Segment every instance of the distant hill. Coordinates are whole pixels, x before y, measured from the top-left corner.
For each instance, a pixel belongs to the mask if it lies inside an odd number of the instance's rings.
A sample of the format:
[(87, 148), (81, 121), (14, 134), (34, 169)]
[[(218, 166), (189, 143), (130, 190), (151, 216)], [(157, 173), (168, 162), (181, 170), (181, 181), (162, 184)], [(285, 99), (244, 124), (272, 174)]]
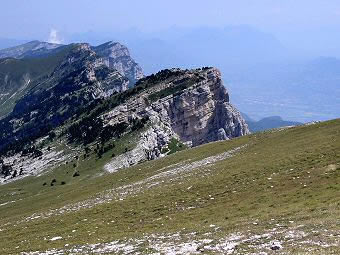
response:
[(250, 63), (256, 62), (258, 63), (270, 61), (273, 59), (280, 59), (288, 54), (286, 49), (275, 36), (261, 31), (252, 27), (243, 25), (245, 26), (227, 26), (223, 28), (204, 27), (179, 29), (173, 28), (148, 36), (149, 35), (140, 36), (136, 38), (127, 38), (126, 42), (138, 61), (143, 64), (143, 67), (147, 73), (157, 72), (158, 70), (175, 66), (183, 68), (193, 68), (199, 66), (216, 66), (220, 68), (225, 66), (230, 67), (238, 67)]
[(280, 116), (273, 116), (264, 118), (258, 121), (253, 120), (246, 115), (242, 114), (245, 119), (251, 132), (255, 132), (267, 130), (275, 128), (277, 128), (289, 126), (294, 126), (301, 125), (304, 123), (283, 120)]

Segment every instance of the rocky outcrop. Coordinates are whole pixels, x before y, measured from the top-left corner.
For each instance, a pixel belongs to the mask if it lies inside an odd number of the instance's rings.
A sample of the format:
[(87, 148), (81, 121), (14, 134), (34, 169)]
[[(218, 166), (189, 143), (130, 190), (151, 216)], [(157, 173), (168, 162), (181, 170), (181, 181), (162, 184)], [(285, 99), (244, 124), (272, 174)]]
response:
[(144, 77), (144, 75), (141, 67), (131, 58), (130, 53), (127, 47), (119, 43), (115, 42), (108, 42), (93, 48), (97, 55), (101, 57), (106, 65), (111, 68), (113, 68), (120, 72), (120, 74), (128, 78), (130, 82), (130, 87), (134, 85), (138, 80)]
[(193, 86), (185, 90), (179, 95), (171, 95), (152, 104), (151, 108), (160, 115), (162, 120), (169, 123), (174, 131), (180, 138), (184, 142), (191, 146), (195, 146), (214, 141), (231, 139), (232, 138), (245, 135), (249, 133), (247, 125), (238, 110), (229, 103), (229, 96), (223, 84), (220, 72), (216, 69), (212, 68), (207, 71), (202, 73), (204, 80)]
[[(0, 130), (2, 134), (0, 138), (0, 150), (5, 148), (19, 139), (24, 139), (28, 140), (32, 137), (45, 135), (48, 130), (63, 124), (68, 119), (79, 111), (82, 107), (86, 107), (97, 99), (103, 99), (108, 97), (114, 93), (125, 91), (127, 89), (129, 81), (117, 71), (109, 68), (104, 64), (102, 59), (98, 57), (88, 44), (76, 44), (67, 46), (58, 65), (54, 68), (52, 72), (40, 77), (30, 83), (26, 93), (17, 101), (12, 112), (0, 122)], [(46, 58), (44, 63), (51, 58)], [(52, 57), (51, 61), (55, 61)]]
[[(214, 68), (205, 68), (192, 70), (168, 69), (144, 78), (140, 68), (131, 58), (127, 48), (117, 43), (110, 42), (94, 48), (87, 44), (74, 44), (65, 46), (57, 54), (35, 59), (38, 67), (45, 67), (34, 77), (30, 69), (22, 69), (18, 79), (23, 92), (16, 98), (13, 111), (0, 121), (0, 150), (7, 158), (28, 149), (32, 142), (42, 137), (47, 137), (57, 130), (62, 130), (61, 135), (66, 143), (73, 144), (76, 148), (81, 144), (92, 147), (99, 158), (113, 146), (113, 140), (129, 134), (130, 138), (129, 143), (137, 145), (131, 150), (125, 149), (123, 154), (113, 155), (114, 159), (105, 166), (106, 170), (112, 172), (144, 161), (156, 159), (169, 153), (173, 153), (187, 146), (192, 147), (213, 141), (230, 139), (250, 133), (247, 126), (239, 112), (229, 103), (229, 95), (223, 85), (220, 72)], [(0, 61), (0, 67), (6, 68), (9, 63), (14, 67), (20, 67), (19, 63), (24, 63), (30, 59), (17, 60), (12, 58)], [(9, 84), (11, 72), (1, 77), (5, 84)], [(33, 171), (23, 163), (24, 168), (29, 172)], [(5, 168), (6, 177), (10, 176), (7, 172), (14, 172)], [(18, 72), (21, 68), (9, 68)], [(43, 163), (41, 171), (46, 167)], [(22, 91), (17, 89), (13, 93)], [(136, 86), (131, 87), (137, 81)], [(25, 162), (31, 162), (25, 158)]]
[(135, 148), (132, 150), (116, 157), (116, 158), (109, 163), (105, 165), (105, 170), (109, 172), (114, 172), (121, 168), (125, 168), (130, 166), (135, 165), (144, 161), (156, 159), (166, 155), (162, 151), (169, 143), (171, 138), (177, 135), (170, 129), (168, 129), (160, 123), (154, 125), (140, 135), (139, 139)]
[[(144, 77), (143, 70), (132, 58), (129, 51), (127, 47), (117, 42), (111, 41), (95, 47), (91, 46), (91, 50), (93, 50), (102, 60), (104, 64), (108, 67), (112, 69), (116, 69), (121, 75), (127, 77), (129, 80), (129, 86), (131, 87), (140, 79)], [(32, 41), (21, 45), (6, 49), (0, 50), (0, 58), (15, 58), (19, 59), (28, 58), (33, 58), (44, 57), (55, 54), (64, 49), (67, 45), (49, 43), (47, 42), (36, 41)]]
[(118, 43), (109, 42), (99, 46), (93, 47), (87, 44), (77, 44), (63, 45), (37, 41), (33, 41), (28, 43), (7, 49), (0, 50), (0, 119), (11, 113), (17, 102), (26, 97), (28, 93), (35, 93), (37, 86), (42, 90), (49, 89), (55, 86), (57, 82), (64, 81), (65, 88), (67, 92), (75, 90), (72, 88), (86, 87), (88, 94), (93, 98), (106, 98), (117, 92), (121, 92), (133, 87), (136, 81), (143, 77), (143, 73), (140, 67), (130, 56), (128, 49), (124, 46)]
[(121, 92), (127, 90), (128, 86), (128, 80), (116, 70), (108, 68), (105, 64), (102, 58), (99, 58), (96, 53), (92, 50), (91, 46), (87, 44), (76, 44), (70, 47), (73, 48), (62, 63), (54, 70), (53, 77), (63, 77), (63, 79), (68, 78), (70, 81), (65, 83), (58, 81), (57, 86), (65, 86), (79, 88), (77, 89), (86, 87), (88, 92), (95, 98), (102, 97), (107, 97), (116, 92)]
[[(51, 107), (55, 109), (62, 108), (74, 108), (79, 103), (84, 105), (92, 101), (93, 99), (107, 97), (116, 92), (121, 92), (126, 90), (128, 85), (128, 79), (124, 77), (117, 71), (113, 69), (109, 69), (91, 48), (88, 44), (77, 44), (69, 46), (68, 52), (58, 66), (54, 69), (52, 73), (43, 80), (38, 82), (32, 90), (19, 100), (13, 111), (15, 113), (19, 113), (28, 109), (40, 111), (43, 109), (42, 104), (49, 105), (52, 103)], [(71, 98), (79, 101), (72, 102)]]
[[(102, 116), (103, 120), (109, 125), (113, 125), (122, 122), (127, 122), (131, 119), (145, 118), (147, 116), (150, 120), (150, 129), (140, 135), (138, 144), (134, 150), (125, 154), (121, 155), (105, 166), (106, 170), (113, 171), (122, 167), (126, 167), (147, 160), (153, 159), (162, 156), (161, 150), (167, 147), (169, 140), (174, 137), (178, 139), (189, 146), (197, 146), (206, 143), (219, 140), (226, 140), (249, 134), (248, 126), (237, 109), (229, 103), (229, 97), (228, 93), (223, 85), (220, 72), (214, 68), (208, 68), (189, 71), (179, 71), (175, 68), (172, 72), (181, 72), (175, 78), (166, 80), (157, 84), (137, 95), (131, 98), (125, 103)], [(152, 157), (148, 157), (151, 153)]]
[[(109, 136), (111, 131), (121, 130), (118, 136), (115, 132), (108, 140), (117, 139), (122, 135), (133, 132), (128, 144), (136, 144), (132, 150), (126, 149), (124, 154), (114, 155), (112, 160), (105, 165), (105, 169), (110, 172), (137, 164), (144, 161), (153, 160), (174, 152), (184, 144), (191, 147), (218, 140), (225, 140), (244, 135), (249, 133), (247, 125), (237, 110), (229, 103), (229, 95), (223, 84), (220, 72), (214, 68), (207, 68), (191, 70), (182, 70), (178, 69), (164, 70), (156, 74), (139, 80), (134, 88), (127, 90), (129, 80), (116, 70), (106, 66), (103, 59), (96, 54), (88, 44), (75, 44), (70, 46), (58, 65), (54, 68), (52, 73), (43, 77), (34, 83), (34, 87), (18, 101), (12, 113), (0, 122), (0, 128), (3, 134), (1, 141), (0, 150), (6, 151), (14, 142), (24, 138), (28, 141), (32, 137), (36, 138), (49, 135), (49, 131), (57, 128), (65, 131), (65, 138), (70, 138), (71, 132), (76, 140), (69, 139), (70, 144), (74, 141), (83, 142), (87, 141), (86, 146), (93, 146), (104, 141), (102, 147), (106, 146), (103, 138)], [(25, 163), (31, 160), (29, 155), (22, 164), (25, 173), (37, 173), (49, 166), (50, 158), (46, 159), (39, 169), (30, 169)], [(70, 125), (81, 131), (76, 133), (70, 129)], [(10, 178), (15, 171), (14, 167), (6, 177)], [(80, 140), (84, 137), (93, 137), (92, 140)], [(9, 158), (5, 158), (5, 162), (10, 163), (10, 153)], [(28, 133), (26, 127), (30, 127)]]

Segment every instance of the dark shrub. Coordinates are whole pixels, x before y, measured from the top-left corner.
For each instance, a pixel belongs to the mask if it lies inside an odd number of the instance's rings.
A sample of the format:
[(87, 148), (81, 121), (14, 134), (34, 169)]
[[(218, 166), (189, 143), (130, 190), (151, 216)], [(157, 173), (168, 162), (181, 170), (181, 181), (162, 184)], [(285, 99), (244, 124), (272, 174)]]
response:
[(15, 170), (12, 175), (12, 178), (15, 178), (16, 177), (18, 173), (17, 174), (17, 170)]
[(73, 176), (73, 177), (77, 177), (80, 176), (79, 172), (78, 171), (74, 173)]

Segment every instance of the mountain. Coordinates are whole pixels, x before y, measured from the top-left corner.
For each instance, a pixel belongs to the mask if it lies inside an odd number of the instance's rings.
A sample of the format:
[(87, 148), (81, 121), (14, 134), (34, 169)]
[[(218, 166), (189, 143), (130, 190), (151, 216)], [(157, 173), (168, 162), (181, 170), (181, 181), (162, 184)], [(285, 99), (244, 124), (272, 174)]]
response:
[[(228, 141), (215, 142), (178, 152), (161, 159), (147, 162), (111, 173), (104, 170), (104, 166), (112, 159), (112, 154), (123, 151), (134, 143), (127, 137), (122, 143), (116, 142), (114, 148), (99, 159), (93, 151), (85, 156), (85, 148), (76, 152), (72, 147), (66, 146), (62, 148), (72, 155), (68, 160), (61, 153), (49, 158), (43, 155), (47, 164), (59, 165), (36, 177), (32, 176), (0, 186), (0, 248), (3, 254), (243, 254), (340, 254), (338, 233), (340, 149), (339, 144), (340, 119), (331, 121), (245, 136)], [(31, 160), (31, 167), (39, 170), (41, 159)], [(51, 146), (51, 153), (59, 144), (59, 137)]]
[[(166, 69), (140, 79), (131, 87), (131, 80), (113, 67), (115, 55), (111, 47), (126, 56), (125, 48), (109, 42), (98, 51), (88, 44), (81, 43), (63, 46), (58, 51), (35, 57), (2, 59), (4, 87), (8, 89), (18, 81), (12, 95), (20, 94), (14, 102), (12, 110), (0, 120), (0, 248), (3, 254), (192, 254), (216, 253), (221, 254), (313, 253), (338, 254), (339, 248), (337, 221), (338, 207), (339, 134), (340, 120), (317, 123), (251, 134), (242, 115), (230, 102), (230, 96), (223, 83), (221, 71), (213, 67), (190, 69)], [(30, 73), (23, 87), (19, 83), (26, 72)], [(275, 117), (265, 120), (274, 124), (282, 119)], [(104, 53), (106, 48), (112, 53)]]
[[(119, 71), (122, 75), (127, 77), (130, 81), (130, 86), (132, 86), (140, 79), (144, 77), (143, 70), (132, 58), (129, 51), (127, 47), (117, 42), (110, 41), (103, 44), (96, 46), (91, 46), (93, 51), (95, 51), (97, 55), (101, 57), (106, 65), (110, 68), (113, 68)], [(45, 57), (51, 54), (54, 54), (63, 49), (66, 45), (47, 43), (49, 42), (32, 41), (27, 43), (13, 47), (0, 50), (0, 58), (18, 58), (16, 59)]]
[[(5, 57), (4, 59), (0, 59), (0, 118), (12, 111), (17, 101), (31, 89), (35, 87), (34, 81), (40, 79), (44, 80), (47, 76), (54, 75), (52, 72), (61, 62), (72, 46), (68, 45), (59, 45), (36, 41), (0, 51), (0, 56)], [(116, 91), (120, 91), (132, 86), (141, 78), (144, 76), (141, 68), (131, 57), (127, 48), (119, 43), (108, 42), (102, 45), (95, 47), (90, 46), (91, 54), (95, 54), (99, 64), (103, 64), (112, 69), (118, 70), (119, 74), (129, 79), (122, 89), (116, 86)]]
[[(43, 156), (47, 146), (54, 142), (45, 138), (58, 136), (64, 146), (73, 146), (77, 150), (87, 146), (90, 151), (94, 150), (99, 157), (111, 150), (114, 143), (124, 143), (120, 140), (129, 135), (129, 145), (105, 166), (108, 171), (112, 171), (148, 160), (159, 158), (180, 148), (196, 146), (213, 141), (230, 139), (248, 134), (248, 127), (240, 114), (229, 102), (229, 95), (223, 85), (220, 72), (214, 68), (207, 68), (191, 70), (182, 70), (178, 69), (164, 70), (156, 74), (139, 80), (134, 88), (127, 90), (127, 79), (114, 70), (107, 67), (87, 44), (71, 45), (69, 52), (49, 77), (34, 85), (36, 86), (18, 101), (12, 113), (0, 121), (0, 128), (2, 136), (0, 140), (0, 151), (8, 165), (14, 166), (10, 172), (3, 171), (3, 181), (12, 181), (14, 172), (23, 169), (24, 175), (36, 173), (27, 163), (38, 154)], [(45, 141), (40, 145), (41, 138)], [(63, 153), (58, 150), (54, 153)], [(69, 153), (64, 157), (73, 155)], [(41, 146), (42, 150), (37, 151)]]
[[(80, 107), (84, 107), (98, 99), (107, 97), (115, 92), (126, 91), (129, 80), (121, 75), (118, 71), (109, 68), (103, 63), (102, 59), (97, 57), (94, 51), (92, 51), (90, 46), (85, 44), (67, 46), (62, 53), (62, 58), (57, 54), (59, 60), (54, 68), (49, 74), (32, 81), (28, 81), (26, 87), (19, 92), (24, 92), (15, 104), (13, 111), (5, 118), (0, 121), (0, 128), (2, 135), (0, 146), (0, 150), (14, 143), (20, 143), (24, 140), (30, 142), (32, 138), (47, 132), (61, 124), (76, 113)], [(51, 62), (56, 56), (48, 57), (48, 62)], [(41, 65), (41, 61), (46, 61), (46, 59), (39, 59), (39, 62), (34, 64)], [(11, 59), (6, 59), (5, 61), (14, 61)]]
[(40, 77), (48, 76), (57, 66), (62, 60), (67, 52), (67, 49), (64, 50), (50, 57), (46, 58), (20, 59), (14, 59), (10, 58), (0, 59), (0, 118), (3, 117), (12, 111), (17, 101), (32, 87), (34, 87), (34, 82), (39, 80)]
[(63, 45), (37, 41), (32, 41), (27, 43), (17, 46), (0, 50), (0, 58), (17, 58), (19, 59), (29, 57), (37, 57), (47, 55), (55, 51)]
[(248, 127), (240, 114), (229, 102), (229, 96), (222, 82), (220, 72), (214, 68), (202, 68), (204, 69), (186, 70), (174, 69), (162, 71), (154, 76), (151, 76), (141, 80), (134, 89), (143, 91), (131, 96), (119, 105), (103, 115), (104, 122), (114, 126), (123, 123), (130, 125), (136, 120), (150, 120), (151, 125), (140, 135), (135, 148), (117, 157), (104, 167), (109, 171), (115, 171), (120, 168), (125, 167), (148, 160), (164, 156), (171, 151), (171, 145), (182, 145), (192, 147), (219, 140), (227, 140), (248, 134)]
[[(86, 148), (86, 154), (93, 150), (99, 158), (112, 149), (116, 143), (124, 144), (129, 136), (128, 143), (104, 168), (112, 172), (118, 169), (161, 157), (187, 147), (192, 147), (219, 140), (226, 140), (245, 135), (249, 133), (247, 125), (235, 107), (230, 104), (228, 93), (223, 85), (221, 74), (218, 69), (208, 67), (190, 70), (166, 69), (150, 76), (138, 80), (133, 88), (129, 88), (131, 80), (113, 67), (114, 60), (124, 61), (129, 59), (128, 53), (122, 45), (111, 42), (94, 48), (88, 44), (73, 44), (62, 47), (56, 52), (35, 58), (27, 57), (21, 59), (7, 58), (1, 60), (0, 66), (3, 71), (2, 82), (3, 96), (3, 105), (11, 109), (0, 121), (0, 153), (5, 166), (0, 173), (1, 182), (13, 181), (28, 175), (34, 175), (46, 170), (46, 157), (62, 154), (64, 159), (71, 157), (74, 153), (64, 153), (60, 146), (72, 147), (76, 152)], [(126, 61), (124, 65), (139, 70), (133, 61)], [(39, 163), (39, 170), (31, 167), (32, 160)], [(52, 149), (57, 136), (60, 143), (56, 148)]]
[(248, 116), (246, 114), (242, 113), (242, 115), (248, 125), (249, 129), (252, 133), (254, 132), (263, 131), (276, 128), (294, 126), (301, 125), (304, 123), (283, 120), (280, 116), (273, 116), (264, 118), (258, 121), (256, 121), (252, 119)]
[[(115, 33), (113, 36), (126, 44), (138, 63), (142, 65), (145, 73), (150, 74), (165, 68), (179, 67), (189, 69), (202, 66), (215, 66), (222, 72), (224, 81), (232, 95), (232, 101), (242, 112), (246, 112), (259, 119), (269, 116), (277, 116), (297, 122), (306, 122), (338, 118), (340, 106), (338, 98), (340, 97), (339, 84), (339, 60), (331, 57), (320, 57), (315, 54), (308, 54), (302, 50), (297, 51), (288, 47), (273, 35), (250, 26), (227, 26), (223, 28), (209, 27), (192, 27), (188, 28), (174, 27), (162, 31), (150, 33), (143, 33), (135, 29)], [(107, 40), (108, 34), (94, 33), (89, 32), (81, 35), (75, 35), (68, 40), (73, 41), (89, 40), (95, 44)], [(306, 43), (297, 48), (309, 47)]]
[(223, 28), (205, 27), (188, 28), (174, 27), (150, 34), (131, 29), (131, 30), (109, 34), (91, 32), (75, 35), (66, 39), (70, 42), (77, 41), (89, 41), (94, 46), (113, 39), (123, 42), (129, 49), (135, 60), (142, 66), (145, 74), (151, 74), (163, 69), (175, 67), (190, 69), (203, 66), (215, 66), (222, 72), (224, 81), (232, 95), (232, 100), (239, 110), (246, 112), (258, 119), (268, 116), (277, 116), (297, 122), (306, 122), (333, 119), (339, 117), (339, 111), (340, 107), (338, 99), (340, 95), (339, 86), (339, 60), (331, 56), (321, 57), (317, 55), (307, 54), (287, 48), (279, 39), (272, 35), (250, 26), (227, 26)]
[(141, 67), (131, 58), (130, 53), (127, 47), (119, 43), (110, 41), (110, 42), (105, 43), (93, 48), (93, 49), (97, 54), (98, 56), (102, 57), (108, 67), (113, 68), (119, 71), (119, 72), (130, 80), (130, 86), (132, 86), (140, 79), (144, 77), (144, 75)]
[[(0, 82), (1, 96), (2, 114), (7, 114), (13, 110), (13, 114), (23, 111), (36, 100), (45, 100), (49, 98), (51, 89), (59, 88), (62, 92), (53, 92), (58, 94), (65, 99), (69, 92), (71, 96), (76, 96), (71, 93), (87, 85), (91, 91), (86, 92), (87, 96), (78, 98), (80, 103), (89, 98), (98, 97), (104, 93), (112, 94), (115, 91), (119, 91), (126, 90), (130, 80), (120, 75), (118, 71), (107, 68), (102, 60), (86, 45), (70, 45), (55, 54), (41, 58), (13, 59), (7, 58), (0, 61)], [(101, 83), (97, 87), (90, 85)], [(110, 80), (117, 80), (117, 85)]]

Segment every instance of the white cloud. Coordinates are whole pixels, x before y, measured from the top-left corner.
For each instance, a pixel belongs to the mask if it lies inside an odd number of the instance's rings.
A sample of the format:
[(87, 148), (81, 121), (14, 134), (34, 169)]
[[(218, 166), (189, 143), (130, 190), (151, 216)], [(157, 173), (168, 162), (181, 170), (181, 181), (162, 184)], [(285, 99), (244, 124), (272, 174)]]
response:
[(56, 29), (52, 28), (50, 31), (50, 33), (48, 41), (49, 43), (60, 44), (62, 43), (62, 39), (59, 37), (58, 32)]

